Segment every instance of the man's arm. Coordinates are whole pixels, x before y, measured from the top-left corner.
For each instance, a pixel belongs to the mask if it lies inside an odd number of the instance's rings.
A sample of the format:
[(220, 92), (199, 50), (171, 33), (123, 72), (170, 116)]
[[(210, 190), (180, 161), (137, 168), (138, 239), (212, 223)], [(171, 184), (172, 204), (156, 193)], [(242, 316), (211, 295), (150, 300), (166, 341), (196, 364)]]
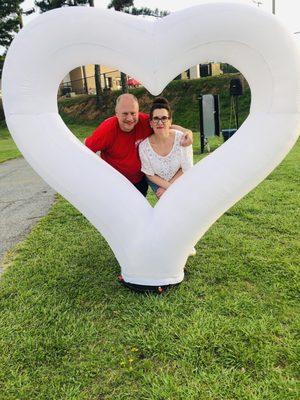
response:
[(182, 126), (172, 124), (171, 129), (174, 129), (182, 132), (183, 134), (180, 144), (184, 147), (190, 146), (193, 142), (193, 133), (191, 130), (181, 127)]
[(111, 145), (114, 129), (114, 127), (112, 119), (108, 119), (104, 121), (93, 131), (91, 135), (86, 138), (85, 137), (84, 143), (89, 149), (96, 153), (96, 152), (104, 150)]

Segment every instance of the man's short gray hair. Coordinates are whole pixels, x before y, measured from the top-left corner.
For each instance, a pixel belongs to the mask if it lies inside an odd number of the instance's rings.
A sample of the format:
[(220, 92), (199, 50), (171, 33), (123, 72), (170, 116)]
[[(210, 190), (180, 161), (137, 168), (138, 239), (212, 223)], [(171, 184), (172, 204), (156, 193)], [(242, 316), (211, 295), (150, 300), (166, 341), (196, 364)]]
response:
[(126, 93), (122, 94), (119, 96), (118, 97), (116, 100), (116, 109), (119, 103), (122, 99), (123, 98), (126, 96), (126, 97), (130, 98), (138, 104), (138, 99), (133, 94)]

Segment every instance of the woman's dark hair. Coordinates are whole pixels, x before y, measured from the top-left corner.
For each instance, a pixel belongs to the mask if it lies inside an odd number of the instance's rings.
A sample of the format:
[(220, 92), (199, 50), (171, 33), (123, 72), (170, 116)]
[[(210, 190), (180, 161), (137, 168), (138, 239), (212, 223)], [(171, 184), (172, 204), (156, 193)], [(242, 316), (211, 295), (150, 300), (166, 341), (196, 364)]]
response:
[(169, 118), (172, 119), (172, 111), (169, 103), (166, 99), (162, 97), (157, 97), (159, 98), (154, 99), (149, 113), (150, 117), (150, 121), (152, 119), (154, 111), (157, 109), (165, 109), (167, 110), (169, 114)]

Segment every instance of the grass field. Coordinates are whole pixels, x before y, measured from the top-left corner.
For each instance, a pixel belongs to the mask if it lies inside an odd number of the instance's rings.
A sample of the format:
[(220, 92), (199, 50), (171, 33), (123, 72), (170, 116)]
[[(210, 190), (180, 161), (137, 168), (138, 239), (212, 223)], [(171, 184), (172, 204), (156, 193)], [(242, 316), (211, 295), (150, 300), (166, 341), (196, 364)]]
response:
[[(298, 351), (299, 315), (298, 289), (299, 275), (298, 265), (300, 252), (299, 239), (300, 224), (299, 165), (300, 144), (299, 141), (285, 160), (267, 179), (216, 222), (197, 245), (197, 255), (188, 260), (186, 279), (181, 285), (161, 296), (136, 294), (120, 286), (116, 278), (119, 273), (119, 266), (111, 250), (103, 238), (76, 209), (60, 197), (49, 213), (36, 227), (25, 241), (6, 257), (6, 271), (0, 282), (0, 400), (56, 399), (77, 400), (224, 400), (298, 400), (299, 396), (299, 355)], [(81, 138), (86, 136), (87, 127), (72, 126), (72, 130)], [(210, 146), (215, 147), (221, 144), (216, 138)], [(195, 154), (196, 161), (201, 158)]]
[(21, 155), (10, 135), (9, 132), (4, 123), (0, 123), (0, 163), (17, 157), (20, 157)]

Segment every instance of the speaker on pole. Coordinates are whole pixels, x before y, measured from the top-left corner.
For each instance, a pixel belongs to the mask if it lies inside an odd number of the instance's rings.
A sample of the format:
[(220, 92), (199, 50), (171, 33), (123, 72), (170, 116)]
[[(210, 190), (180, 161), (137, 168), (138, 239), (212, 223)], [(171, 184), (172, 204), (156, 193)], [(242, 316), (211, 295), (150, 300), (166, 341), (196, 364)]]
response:
[(242, 82), (239, 78), (235, 78), (230, 80), (230, 95), (233, 96), (239, 96), (243, 95), (243, 86)]

